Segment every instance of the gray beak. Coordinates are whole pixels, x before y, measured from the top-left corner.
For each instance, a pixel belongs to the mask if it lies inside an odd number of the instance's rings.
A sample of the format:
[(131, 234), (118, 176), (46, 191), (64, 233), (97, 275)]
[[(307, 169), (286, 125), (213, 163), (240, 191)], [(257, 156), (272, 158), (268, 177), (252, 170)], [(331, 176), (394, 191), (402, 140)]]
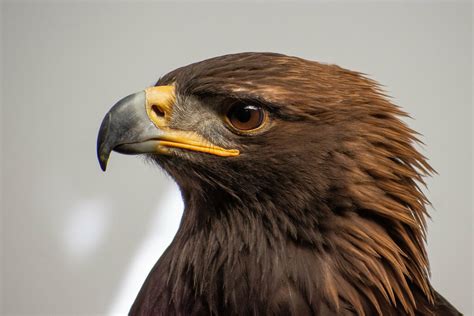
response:
[(152, 139), (158, 139), (164, 133), (155, 126), (148, 116), (146, 110), (146, 91), (142, 91), (125, 97), (115, 104), (105, 116), (99, 130), (97, 142), (97, 153), (100, 167), (105, 172), (110, 154), (112, 150), (125, 154), (138, 154), (152, 152), (155, 150), (156, 142)]

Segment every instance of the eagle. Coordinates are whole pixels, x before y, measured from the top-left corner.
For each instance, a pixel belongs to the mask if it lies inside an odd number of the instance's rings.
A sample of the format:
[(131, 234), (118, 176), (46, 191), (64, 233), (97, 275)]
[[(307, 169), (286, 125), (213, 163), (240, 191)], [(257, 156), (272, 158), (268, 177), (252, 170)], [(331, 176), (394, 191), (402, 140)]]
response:
[(425, 244), (428, 201), (421, 189), (425, 185), (424, 178), (434, 172), (424, 156), (417, 150), (418, 136), (402, 119), (409, 115), (391, 102), (377, 83), (363, 74), (332, 65), (274, 53), (249, 52), (219, 56), (179, 68), (161, 77), (154, 86), (123, 98), (112, 107), (103, 120), (98, 134), (97, 153), (101, 168), (105, 171), (111, 151), (127, 154), (141, 154), (168, 173), (179, 186), (184, 204), (184, 212), (176, 235), (149, 274), (130, 310), (133, 315), (462, 315), (432, 287)]

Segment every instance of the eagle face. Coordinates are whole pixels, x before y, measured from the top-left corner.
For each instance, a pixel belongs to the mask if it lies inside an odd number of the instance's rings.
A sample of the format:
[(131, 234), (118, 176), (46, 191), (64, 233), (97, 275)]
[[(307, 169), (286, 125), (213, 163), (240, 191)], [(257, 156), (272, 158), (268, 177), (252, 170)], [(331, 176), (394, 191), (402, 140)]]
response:
[(104, 171), (111, 151), (127, 154), (142, 154), (166, 170), (176, 181), (182, 192), (185, 209), (180, 227), (172, 243), (150, 274), (130, 313), (143, 315), (202, 314), (385, 315), (457, 314), (454, 308), (432, 289), (428, 276), (428, 262), (424, 244), (427, 200), (419, 186), (432, 169), (414, 145), (417, 141), (415, 134), (399, 117), (407, 115), (386, 99), (376, 83), (360, 74), (339, 67), (273, 53), (242, 53), (213, 58), (176, 69), (158, 80), (156, 85), (121, 99), (105, 116), (99, 132), (97, 150), (101, 167)]
[[(181, 188), (190, 188), (202, 190), (221, 190), (241, 200), (243, 196), (255, 199), (259, 191), (261, 196), (270, 188), (274, 196), (298, 195), (304, 200), (323, 199), (326, 190), (331, 190), (330, 179), (340, 178), (339, 166), (334, 165), (332, 154), (341, 146), (343, 140), (362, 132), (360, 126), (354, 131), (352, 121), (357, 116), (355, 107), (350, 107), (359, 97), (354, 88), (357, 82), (363, 89), (374, 89), (369, 81), (341, 68), (272, 53), (244, 53), (214, 58), (178, 69), (166, 75), (157, 82), (155, 86), (121, 100), (105, 118), (99, 134), (98, 153), (104, 170), (111, 150), (129, 154), (146, 154), (149, 159), (157, 163), (175, 179)], [(111, 127), (109, 116), (115, 117)], [(359, 113), (359, 120), (363, 119), (364, 113)]]

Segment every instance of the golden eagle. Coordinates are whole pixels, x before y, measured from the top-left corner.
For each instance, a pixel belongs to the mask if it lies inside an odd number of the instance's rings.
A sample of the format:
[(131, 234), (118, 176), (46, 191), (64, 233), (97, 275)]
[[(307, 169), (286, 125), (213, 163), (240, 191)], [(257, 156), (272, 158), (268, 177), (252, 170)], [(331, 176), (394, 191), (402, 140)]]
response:
[(130, 311), (131, 315), (461, 315), (430, 285), (427, 256), (424, 244), (428, 201), (420, 189), (424, 177), (433, 171), (423, 156), (415, 149), (416, 134), (399, 118), (408, 115), (388, 100), (375, 82), (356, 72), (339, 67), (273, 53), (239, 53), (212, 58), (177, 69), (162, 77), (154, 86), (120, 100), (106, 115), (100, 128), (97, 147), (100, 164), (104, 171), (111, 151), (129, 154), (144, 154), (174, 178), (181, 191), (185, 207), (181, 223), (173, 241), (151, 271)]

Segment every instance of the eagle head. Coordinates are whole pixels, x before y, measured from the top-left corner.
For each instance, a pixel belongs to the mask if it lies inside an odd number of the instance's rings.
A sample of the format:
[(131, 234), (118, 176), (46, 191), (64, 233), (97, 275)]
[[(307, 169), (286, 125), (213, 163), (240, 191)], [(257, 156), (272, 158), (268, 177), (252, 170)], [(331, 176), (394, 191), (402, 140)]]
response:
[[(357, 314), (389, 314), (398, 308), (408, 315), (429, 308), (433, 302), (432, 290), (428, 280), (428, 264), (424, 245), (426, 206), (427, 200), (419, 188), (424, 176), (432, 171), (425, 159), (415, 148), (416, 135), (400, 118), (407, 115), (386, 98), (376, 83), (359, 73), (339, 67), (273, 53), (242, 53), (212, 58), (177, 69), (160, 78), (154, 86), (120, 100), (103, 119), (98, 138), (98, 157), (104, 171), (111, 151), (129, 154), (144, 154), (171, 175), (180, 187), (185, 204), (183, 219), (174, 241), (148, 278), (135, 305), (136, 311), (145, 306), (155, 311), (192, 313), (199, 306), (216, 313), (227, 311), (259, 312), (292, 311), (299, 314), (326, 309), (342, 315), (342, 311), (352, 311)], [(280, 303), (290, 296), (294, 298), (291, 303)], [(172, 282), (174, 289), (166, 288)], [(241, 300), (248, 302), (243, 308)]]

